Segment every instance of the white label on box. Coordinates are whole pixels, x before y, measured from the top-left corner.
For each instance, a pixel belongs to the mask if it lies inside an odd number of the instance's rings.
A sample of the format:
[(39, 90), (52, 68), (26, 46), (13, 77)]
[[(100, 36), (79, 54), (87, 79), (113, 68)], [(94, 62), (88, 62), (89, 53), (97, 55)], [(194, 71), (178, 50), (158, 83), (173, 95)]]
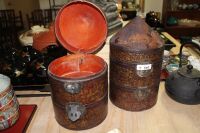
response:
[(137, 70), (151, 70), (152, 66), (152, 64), (147, 64), (143, 65), (137, 65)]

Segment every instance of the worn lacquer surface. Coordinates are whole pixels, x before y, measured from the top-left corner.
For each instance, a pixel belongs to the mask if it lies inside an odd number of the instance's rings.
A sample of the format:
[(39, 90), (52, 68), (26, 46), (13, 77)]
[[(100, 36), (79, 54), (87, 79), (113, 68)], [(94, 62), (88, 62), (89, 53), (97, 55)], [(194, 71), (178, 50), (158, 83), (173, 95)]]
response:
[[(74, 131), (66, 129), (59, 125), (56, 121), (53, 108), (52, 101), (50, 96), (44, 97), (32, 97), (18, 98), (20, 104), (37, 104), (38, 107), (34, 116), (27, 130), (27, 133), (106, 133), (111, 130), (117, 128), (123, 133), (199, 133), (200, 129), (200, 105), (186, 105), (178, 103), (169, 98), (165, 91), (164, 86), (164, 82), (160, 82), (157, 104), (154, 107), (148, 110), (139, 112), (132, 112), (123, 110), (115, 106), (109, 101), (108, 104), (108, 114), (105, 120), (101, 124), (94, 128), (88, 130), (78, 131)], [(109, 64), (109, 37), (107, 40), (105, 47), (97, 54), (100, 56)], [(29, 93), (36, 94), (42, 94), (42, 92), (34, 91), (18, 91), (17, 94), (25, 94)], [(177, 42), (177, 47), (172, 49), (174, 53), (178, 53), (179, 46)]]

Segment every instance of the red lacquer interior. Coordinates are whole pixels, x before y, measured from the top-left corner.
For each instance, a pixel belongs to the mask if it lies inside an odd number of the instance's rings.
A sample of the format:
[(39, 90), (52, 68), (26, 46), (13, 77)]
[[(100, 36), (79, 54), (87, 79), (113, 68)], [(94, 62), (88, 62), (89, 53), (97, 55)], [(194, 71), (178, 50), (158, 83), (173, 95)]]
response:
[(106, 65), (103, 59), (97, 56), (90, 54), (73, 54), (75, 55), (70, 55), (62, 57), (59, 58), (50, 63), (49, 68), (49, 72), (54, 75), (58, 77), (71, 78), (81, 78), (91, 76), (98, 73), (102, 72), (105, 68), (105, 64)]
[(93, 5), (93, 4), (86, 2), (77, 1), (67, 5), (60, 10), (56, 18), (55, 25), (55, 29), (56, 35), (58, 39), (64, 47), (70, 51), (75, 53), (78, 52), (91, 53), (95, 51), (100, 47), (102, 46), (107, 36), (107, 23), (105, 18), (103, 14), (100, 10), (100, 9)]

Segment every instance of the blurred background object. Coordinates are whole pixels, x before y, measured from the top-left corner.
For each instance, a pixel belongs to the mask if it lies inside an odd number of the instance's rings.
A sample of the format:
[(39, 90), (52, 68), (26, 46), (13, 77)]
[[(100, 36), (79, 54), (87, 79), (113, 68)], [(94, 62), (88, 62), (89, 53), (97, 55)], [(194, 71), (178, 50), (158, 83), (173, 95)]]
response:
[(158, 27), (160, 27), (161, 23), (159, 17), (160, 19), (160, 14), (153, 11), (151, 11), (147, 13), (146, 16), (145, 20), (148, 25), (155, 28)]
[(113, 0), (87, 0), (89, 1), (100, 7), (101, 9), (105, 14), (107, 20), (108, 26), (108, 33), (109, 35), (115, 32), (122, 27), (122, 22), (119, 16), (117, 5), (117, 2)]
[(54, 31), (54, 24), (51, 24), (51, 25), (48, 30), (48, 31), (41, 32), (37, 34), (34, 34), (33, 37), (33, 48), (34, 48), (39, 51), (41, 51), (45, 48), (48, 47), (48, 46), (53, 44), (58, 46), (56, 38)]
[(139, 8), (140, 7), (136, 4), (135, 0), (122, 0), (122, 9), (120, 13), (122, 17), (122, 19), (126, 21), (127, 20), (134, 19), (132, 18), (136, 17), (137, 11)]
[(12, 87), (10, 78), (4, 75), (0, 74), (0, 130), (3, 130), (8, 128), (12, 126), (16, 123), (18, 119), (20, 114), (19, 109), (19, 104), (16, 96)]
[(21, 47), (18, 49), (13, 48), (6, 51), (1, 55), (5, 58), (1, 58), (0, 63), (0, 73), (1, 73), (10, 77), (13, 85), (14, 87), (21, 86), (43, 85), (48, 83), (48, 79), (46, 74), (49, 63), (53, 60), (57, 58), (67, 54), (67, 51), (60, 46), (56, 44), (49, 44), (49, 45), (45, 47), (42, 51), (39, 51), (35, 49), (31, 46), (25, 46)]

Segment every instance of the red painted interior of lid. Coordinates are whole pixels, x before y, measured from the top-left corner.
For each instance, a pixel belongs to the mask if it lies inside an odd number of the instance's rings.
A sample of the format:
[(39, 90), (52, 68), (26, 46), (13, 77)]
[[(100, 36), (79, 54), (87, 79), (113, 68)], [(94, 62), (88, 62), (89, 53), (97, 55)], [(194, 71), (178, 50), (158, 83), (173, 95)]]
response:
[(57, 59), (50, 63), (49, 68), (49, 72), (54, 75), (58, 77), (71, 78), (81, 78), (91, 76), (95, 74), (97, 74), (103, 71), (105, 68), (106, 63), (105, 63), (103, 59), (97, 56), (90, 54), (73, 54), (75, 55), (70, 55), (61, 57)]
[(59, 12), (56, 18), (55, 25), (55, 29), (56, 35), (58, 39), (63, 46), (64, 47), (70, 51), (76, 53), (81, 52), (86, 53), (90, 53), (94, 52), (103, 45), (104, 42), (107, 36), (107, 24), (106, 19), (100, 9), (93, 5), (93, 4), (86, 2), (77, 1), (69, 4), (63, 7)]

